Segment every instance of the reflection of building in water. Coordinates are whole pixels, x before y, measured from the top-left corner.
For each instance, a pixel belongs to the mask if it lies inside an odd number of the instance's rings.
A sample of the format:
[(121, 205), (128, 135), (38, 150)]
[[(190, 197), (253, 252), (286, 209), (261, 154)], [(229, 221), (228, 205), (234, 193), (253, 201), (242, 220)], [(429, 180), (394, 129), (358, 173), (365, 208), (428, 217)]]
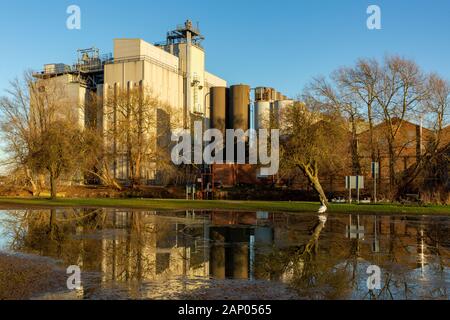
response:
[[(205, 230), (209, 229), (206, 224), (198, 223), (189, 224), (185, 221), (176, 218), (156, 216), (152, 214), (117, 212), (111, 216), (114, 233), (103, 239), (103, 254), (102, 271), (104, 275), (104, 280), (161, 280), (176, 276), (185, 276), (189, 277), (200, 276), (209, 276), (209, 249), (203, 240)], [(118, 232), (121, 228), (126, 232)]]
[(211, 239), (215, 242), (211, 247), (211, 275), (215, 278), (222, 279), (226, 278), (245, 279), (249, 279), (249, 247), (250, 237), (253, 236), (253, 230), (249, 228), (212, 227), (211, 230)]
[(135, 214), (127, 212), (116, 212), (108, 217), (112, 232), (108, 231), (103, 235), (101, 271), (104, 275), (102, 280), (131, 280), (135, 279), (162, 280), (179, 276), (188, 277), (212, 277), (218, 279), (232, 278), (237, 279), (251, 279), (255, 277), (255, 267), (258, 257), (255, 247), (265, 244), (269, 245), (273, 244), (273, 228), (264, 226), (269, 220), (269, 213), (241, 213), (217, 212), (208, 214), (205, 221), (193, 219), (194, 214), (188, 214), (188, 219), (140, 213)]
[[(55, 233), (50, 237), (48, 230), (49, 222), (57, 213), (43, 212), (27, 216), (26, 232), (20, 233), (25, 238), (15, 241), (23, 246), (18, 250), (61, 259), (67, 265), (78, 264), (84, 272), (102, 272), (102, 277), (96, 278), (97, 287), (105, 286), (112, 280), (132, 286), (140, 280), (153, 280), (166, 285), (164, 293), (172, 293), (186, 291), (184, 279), (193, 277), (223, 279), (227, 278), (280, 280), (278, 269), (271, 273), (267, 268), (290, 261), (293, 252), (300, 250), (311, 240), (313, 226), (318, 222), (315, 215), (273, 214), (262, 212), (245, 213), (221, 212), (173, 213), (160, 214), (145, 212), (128, 212), (116, 210), (83, 211), (86, 216), (80, 221), (81, 212), (58, 212)], [(420, 217), (378, 216), (355, 216), (338, 215), (330, 217), (318, 241), (318, 254), (314, 259), (325, 274), (337, 266), (351, 264), (355, 273), (366, 274), (358, 268), (368, 263), (380, 266), (384, 271), (392, 267), (393, 273), (431, 279), (438, 266), (447, 270), (450, 256), (449, 223), (440, 223), (439, 218), (428, 220)], [(364, 229), (364, 237), (347, 237), (348, 225), (357, 225), (359, 229)], [(84, 294), (89, 297), (92, 286), (92, 280), (90, 286), (84, 288)], [(285, 253), (285, 260), (279, 261), (281, 250)], [(204, 285), (195, 283), (195, 290)]]
[[(449, 260), (450, 247), (449, 243), (441, 240), (448, 238), (449, 230), (447, 224), (433, 223), (424, 224), (422, 217), (411, 217), (389, 216), (380, 215), (367, 217), (361, 216), (358, 224), (360, 229), (364, 229), (364, 239), (356, 239), (359, 255), (367, 261), (373, 263), (382, 265), (394, 262), (411, 270), (419, 270), (424, 278), (428, 265), (442, 262), (436, 261), (429, 260), (431, 256), (441, 255), (444, 262)], [(334, 234), (344, 236), (349, 231), (349, 222), (343, 217), (339, 217), (328, 225), (328, 230)], [(352, 216), (353, 222), (357, 216)]]
[(255, 279), (255, 267), (258, 257), (256, 248), (265, 244), (269, 245), (273, 243), (273, 227), (265, 226), (269, 219), (269, 214), (264, 212), (248, 213), (217, 212), (211, 214), (211, 221), (213, 225), (210, 229), (210, 237), (211, 243), (210, 254), (211, 276), (216, 279), (234, 278), (235, 279)]

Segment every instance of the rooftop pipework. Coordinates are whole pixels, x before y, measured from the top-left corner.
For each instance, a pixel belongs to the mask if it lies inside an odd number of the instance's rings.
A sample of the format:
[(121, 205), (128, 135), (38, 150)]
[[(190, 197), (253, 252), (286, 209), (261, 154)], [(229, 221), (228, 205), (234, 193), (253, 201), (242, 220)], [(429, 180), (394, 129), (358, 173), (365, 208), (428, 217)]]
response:
[(112, 54), (100, 55), (99, 49), (93, 47), (86, 49), (81, 49), (77, 50), (78, 54), (78, 59), (74, 66), (74, 69), (81, 72), (98, 72), (103, 71), (105, 63), (112, 61)]
[(170, 31), (167, 33), (166, 42), (156, 43), (154, 45), (162, 47), (183, 43), (187, 43), (189, 41), (194, 45), (198, 47), (202, 48), (201, 42), (206, 38), (202, 35), (198, 26), (194, 26), (190, 20), (188, 20), (182, 25), (178, 25), (175, 30)]
[(95, 89), (99, 84), (103, 84), (104, 76), (104, 68), (105, 64), (113, 61), (112, 54), (101, 55), (98, 49), (94, 47), (86, 49), (81, 49), (77, 50), (78, 55), (78, 59), (72, 66), (60, 63), (54, 64), (46, 64), (43, 71), (34, 73), (33, 76), (38, 79), (47, 79), (67, 74), (74, 76), (72, 81), (77, 82), (88, 88)]

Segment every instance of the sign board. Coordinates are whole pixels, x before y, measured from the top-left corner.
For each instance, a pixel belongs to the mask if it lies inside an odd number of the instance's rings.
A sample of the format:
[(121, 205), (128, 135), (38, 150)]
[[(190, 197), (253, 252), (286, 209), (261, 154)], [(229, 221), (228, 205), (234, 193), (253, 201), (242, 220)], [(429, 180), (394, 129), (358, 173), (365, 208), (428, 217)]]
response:
[(348, 190), (355, 189), (359, 190), (360, 189), (364, 189), (364, 177), (362, 176), (347, 176), (346, 179), (346, 189)]
[(196, 185), (194, 184), (187, 184), (186, 187), (186, 199), (189, 200), (191, 195), (192, 195), (192, 200), (195, 200), (196, 190)]

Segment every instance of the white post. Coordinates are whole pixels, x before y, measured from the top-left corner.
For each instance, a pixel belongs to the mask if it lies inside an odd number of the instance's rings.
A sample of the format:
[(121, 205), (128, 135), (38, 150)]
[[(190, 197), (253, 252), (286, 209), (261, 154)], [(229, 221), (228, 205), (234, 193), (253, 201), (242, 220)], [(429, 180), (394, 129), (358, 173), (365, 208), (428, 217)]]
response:
[(352, 191), (351, 184), (351, 178), (349, 178), (349, 202), (351, 205), (352, 201), (352, 194), (351, 189)]
[(374, 203), (377, 203), (377, 175), (375, 172), (374, 179)]
[(374, 203), (377, 203), (377, 178), (379, 171), (379, 162), (372, 162), (372, 166), (373, 184), (373, 199)]
[(357, 203), (360, 204), (360, 189), (358, 184), (357, 189)]

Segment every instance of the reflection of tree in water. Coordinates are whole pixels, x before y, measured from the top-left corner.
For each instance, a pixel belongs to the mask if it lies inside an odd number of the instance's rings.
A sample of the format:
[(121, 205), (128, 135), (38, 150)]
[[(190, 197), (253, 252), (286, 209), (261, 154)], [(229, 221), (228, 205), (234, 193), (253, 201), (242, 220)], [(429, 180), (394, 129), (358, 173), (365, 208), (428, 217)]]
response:
[[(375, 229), (366, 235), (367, 239), (343, 239), (340, 235), (344, 229), (337, 224), (330, 223), (326, 239), (322, 239), (325, 225), (319, 223), (313, 228), (310, 238), (304, 240), (302, 245), (294, 247), (275, 247), (262, 259), (264, 263), (259, 268), (258, 272), (262, 278), (286, 282), (303, 298), (322, 299), (412, 299), (421, 298), (425, 299), (448, 298), (448, 255), (448, 224), (443, 224), (436, 220), (424, 220), (420, 218), (391, 217), (374, 218), (365, 216), (364, 220)], [(367, 269), (371, 264), (381, 267), (381, 290), (371, 290), (367, 289)], [(371, 237), (376, 231), (380, 236), (379, 244), (375, 245)]]
[(337, 299), (346, 295), (351, 288), (349, 287), (350, 277), (345, 266), (339, 266), (338, 262), (339, 258), (334, 258), (325, 252), (320, 252), (319, 247), (319, 242), (320, 236), (325, 226), (325, 222), (319, 221), (312, 230), (312, 234), (309, 240), (306, 244), (296, 247), (291, 247), (282, 249), (274, 248), (272, 252), (266, 256), (263, 266), (265, 272), (271, 280), (280, 280), (288, 283), (302, 298), (317, 299)]
[(381, 250), (365, 256), (367, 260), (364, 267), (370, 264), (380, 266), (382, 273), (381, 290), (369, 290), (366, 294), (362, 294), (359, 298), (383, 300), (404, 299), (425, 299), (448, 298), (446, 285), (448, 274), (445, 262), (446, 251), (441, 243), (445, 245), (445, 241), (448, 237), (448, 232), (443, 232), (442, 228), (447, 228), (448, 224), (441, 224), (438, 218), (428, 219), (421, 217), (407, 217), (391, 216), (378, 219), (374, 217), (375, 229), (380, 233), (382, 228), (382, 219), (386, 228), (384, 235)]
[[(98, 210), (70, 209), (59, 210), (12, 212), (8, 213), (9, 217), (9, 230), (14, 230), (11, 247), (15, 251), (31, 253), (55, 258), (63, 262), (65, 266), (72, 265), (79, 265), (84, 272), (101, 272), (104, 281), (112, 280), (121, 281), (145, 280), (160, 279), (175, 275), (186, 275), (190, 268), (199, 266), (192, 265), (197, 257), (193, 252), (190, 262), (189, 240), (181, 236), (176, 244), (175, 238), (174, 221), (167, 218), (160, 217), (144, 212), (140, 212), (97, 209)], [(204, 263), (202, 259), (198, 264)]]
[[(101, 271), (102, 255), (102, 243), (94, 234), (107, 226), (107, 214), (103, 210), (69, 209), (62, 210), (42, 210), (12, 211), (6, 214), (7, 218), (2, 222), (8, 224), (8, 229), (12, 230), (10, 247), (13, 250), (57, 259), (64, 271), (70, 265), (79, 265), (83, 272), (82, 278), (84, 288), (83, 293), (87, 298), (92, 289), (101, 285), (101, 278), (84, 272)], [(85, 280), (89, 281), (89, 285), (85, 286)], [(65, 283), (61, 283), (61, 287), (65, 287)], [(87, 237), (84, 235), (92, 235)]]
[[(327, 226), (330, 230), (324, 238), (325, 222), (317, 221), (305, 240), (304, 225), (311, 225), (311, 220), (287, 221), (278, 226), (283, 240), (302, 244), (297, 246), (272, 247), (266, 252), (268, 242), (256, 248), (256, 260), (239, 263), (244, 269), (253, 262), (255, 279), (269, 279), (286, 283), (296, 291), (301, 298), (322, 299), (354, 298), (359, 299), (384, 299), (437, 298), (448, 297), (446, 285), (448, 277), (449, 239), (448, 223), (432, 222), (418, 218), (387, 217), (377, 220), (372, 217), (364, 217), (367, 231), (369, 223), (380, 235), (379, 250), (373, 252), (370, 231), (366, 240), (343, 238), (343, 223), (336, 219), (331, 220)], [(201, 276), (213, 274), (219, 279), (236, 278), (236, 265), (229, 275), (225, 273), (226, 250), (233, 249), (233, 254), (240, 257), (248, 255), (249, 247), (239, 246), (245, 253), (237, 252), (234, 246), (226, 249), (225, 241), (216, 227), (211, 229), (209, 235), (212, 242), (208, 248), (203, 249), (204, 243), (193, 245), (192, 239), (205, 237), (203, 228), (199, 228), (184, 221), (175, 228), (174, 220), (139, 212), (123, 212), (116, 210), (66, 210), (15, 211), (3, 215), (2, 224), (11, 234), (7, 238), (12, 239), (11, 248), (18, 251), (53, 257), (63, 262), (65, 267), (75, 264), (82, 267), (83, 272), (93, 271), (102, 274), (90, 285), (98, 287), (111, 280), (131, 284), (141, 280), (163, 280), (175, 276), (187, 277), (197, 270), (202, 270)], [(382, 290), (368, 291), (366, 284), (366, 267), (375, 264), (382, 268)], [(426, 276), (434, 282), (425, 284), (418, 281), (424, 265)], [(422, 266), (415, 259), (421, 256), (420, 247), (425, 247), (425, 260)], [(233, 233), (232, 239), (242, 239)], [(88, 287), (84, 293), (89, 294)]]
[(61, 255), (62, 249), (69, 245), (71, 239), (71, 235), (76, 234), (80, 227), (90, 230), (95, 230), (101, 221), (102, 217), (100, 210), (89, 211), (85, 210), (66, 210), (63, 212), (57, 212), (57, 210), (48, 210), (36, 211), (23, 211), (22, 212), (14, 211), (6, 214), (10, 217), (6, 220), (9, 225), (9, 230), (13, 230), (11, 249), (18, 251), (33, 252), (53, 257), (57, 257)]
[[(386, 246), (386, 252), (373, 258), (378, 266), (382, 268), (382, 286), (380, 290), (369, 291), (364, 298), (377, 299), (425, 299), (448, 298), (446, 285), (448, 274), (445, 261), (446, 250), (441, 251), (441, 241), (448, 238), (448, 231), (443, 230), (448, 225), (439, 223), (438, 219), (426, 220), (422, 217), (398, 217), (392, 216), (384, 219), (388, 222), (389, 230)], [(377, 228), (380, 229), (382, 223), (378, 222)]]

